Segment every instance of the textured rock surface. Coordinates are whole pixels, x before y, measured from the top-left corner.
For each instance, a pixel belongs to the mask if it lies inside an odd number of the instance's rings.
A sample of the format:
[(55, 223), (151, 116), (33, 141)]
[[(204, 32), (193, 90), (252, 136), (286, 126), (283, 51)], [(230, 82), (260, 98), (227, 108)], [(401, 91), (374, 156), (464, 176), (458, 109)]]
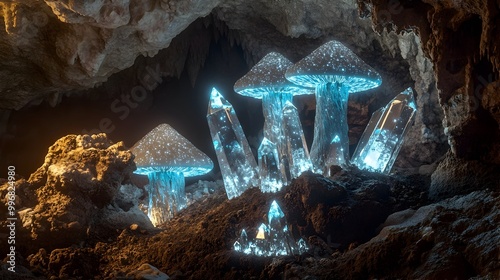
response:
[[(110, 227), (126, 227), (134, 222), (151, 227), (150, 223), (141, 211), (125, 211), (118, 207), (120, 201), (134, 201), (134, 199), (124, 199), (119, 193), (121, 183), (130, 176), (135, 167), (132, 154), (120, 143), (112, 144), (104, 134), (90, 136), (86, 135), (82, 136), (70, 135), (60, 139), (50, 147), (44, 163), (31, 177), (28, 181), (20, 180), (16, 182), (16, 192), (18, 196), (16, 207), (19, 211), (20, 221), (22, 225), (19, 229), (21, 234), (28, 234), (34, 243), (26, 243), (20, 247), (54, 248), (68, 246), (79, 242), (89, 237), (101, 233)], [(4, 196), (8, 185), (4, 184), (0, 190)]]
[[(110, 3), (103, 1), (81, 4), (65, 1), (4, 3), (4, 21), (7, 32), (0, 31), (3, 44), (0, 49), (15, 49), (14, 53), (0, 52), (4, 81), (0, 85), (0, 107), (18, 109), (28, 102), (33, 106), (44, 100), (52, 106), (59, 104), (65, 95), (73, 96), (87, 88), (98, 87), (85, 92), (86, 95), (107, 95), (123, 100), (123, 92), (131, 92), (138, 84), (152, 90), (167, 77), (179, 77), (185, 68), (192, 83), (196, 80), (197, 73), (204, 63), (211, 41), (223, 36), (242, 47), (250, 66), (271, 51), (278, 51), (293, 61), (299, 60), (324, 42), (333, 39), (341, 41), (381, 74), (384, 82), (380, 89), (350, 97), (350, 140), (353, 149), (373, 111), (384, 105), (398, 93), (409, 86), (415, 87), (419, 109), (415, 124), (410, 131), (396, 166), (407, 168), (433, 163), (443, 155), (448, 147), (441, 122), (443, 115), (439, 106), (432, 64), (424, 55), (419, 37), (413, 32), (374, 32), (370, 18), (365, 18), (370, 12), (361, 11), (354, 0), (340, 0), (333, 3), (302, 1), (293, 2), (243, 1), (154, 1), (122, 1)], [(399, 1), (388, 12), (399, 15), (404, 7)], [(189, 25), (199, 17), (212, 12), (210, 16)], [(215, 25), (216, 33), (205, 27)], [(314, 102), (307, 107), (314, 108)], [(6, 112), (6, 122), (10, 115)]]
[[(500, 53), (498, 47), (500, 6), (497, 1), (490, 0), (474, 1), (437, 1), (431, 0), (413, 1), (400, 5), (401, 9), (394, 13), (394, 3), (399, 1), (376, 0), (363, 2), (368, 5), (363, 6), (372, 13), (375, 27), (379, 31), (387, 28), (404, 32), (409, 29), (418, 30), (422, 44), (422, 50), (432, 63), (436, 74), (439, 102), (444, 111), (443, 125), (453, 154), (458, 158), (498, 165), (500, 149), (499, 111), (500, 105), (498, 90), (498, 82), (500, 66)], [(448, 162), (444, 162), (441, 169), (450, 169), (448, 173), (435, 176), (441, 181), (435, 185), (442, 185), (447, 176), (456, 174)], [(448, 177), (449, 182), (453, 182), (454, 177)]]
[[(500, 268), (496, 258), (499, 252), (500, 233), (497, 227), (500, 217), (500, 201), (498, 192), (480, 191), (427, 205), (425, 177), (393, 178), (354, 170), (350, 172), (341, 171), (335, 174), (336, 183), (317, 175), (306, 174), (294, 181), (290, 187), (276, 194), (264, 194), (254, 187), (239, 197), (229, 201), (221, 190), (189, 206), (159, 232), (142, 233), (133, 227), (123, 230), (117, 238), (110, 241), (90, 244), (84, 248), (67, 248), (50, 251), (40, 250), (27, 257), (26, 267), (37, 267), (38, 273), (47, 276), (91, 278), (99, 274), (103, 278), (113, 278), (134, 275), (148, 264), (169, 275), (171, 279), (198, 279), (207, 277), (211, 279), (284, 279), (313, 277), (320, 279), (369, 279), (373, 278), (424, 279), (467, 279), (476, 275), (494, 279), (500, 276)], [(242, 228), (254, 228), (266, 218), (266, 213), (272, 198), (281, 201), (293, 233), (307, 238), (310, 249), (308, 253), (295, 257), (261, 258), (238, 254), (232, 250), (232, 244)], [(368, 217), (379, 222), (368, 223)]]

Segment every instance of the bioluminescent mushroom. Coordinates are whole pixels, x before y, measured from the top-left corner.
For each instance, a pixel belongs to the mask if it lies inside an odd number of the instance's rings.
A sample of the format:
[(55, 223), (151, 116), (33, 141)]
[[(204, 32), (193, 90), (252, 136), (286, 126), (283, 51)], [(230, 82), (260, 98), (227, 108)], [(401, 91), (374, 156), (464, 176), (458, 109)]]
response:
[[(283, 144), (284, 138), (281, 126), (283, 117), (281, 112), (287, 101), (292, 102), (293, 95), (313, 94), (312, 89), (308, 89), (290, 82), (285, 77), (285, 73), (288, 67), (294, 64), (279, 53), (271, 52), (265, 56), (244, 76), (237, 81), (234, 86), (234, 90), (241, 95), (255, 98), (262, 99), (263, 112), (265, 120), (263, 133), (265, 137), (278, 146), (278, 152), (280, 160), (286, 162), (286, 159), (283, 159), (286, 155)], [(287, 166), (282, 166), (283, 173), (283, 181), (288, 183), (291, 178), (287, 178), (286, 174)]]
[(133, 173), (147, 175), (149, 179), (149, 184), (147, 188), (149, 194), (148, 215), (153, 225), (157, 226), (167, 221), (177, 212), (186, 207), (185, 184), (184, 178), (187, 177), (203, 175), (211, 171), (213, 167), (212, 160), (176, 131), (169, 124), (161, 124), (147, 134), (130, 149), (135, 156), (135, 162), (138, 169)]
[(352, 159), (352, 163), (363, 169), (388, 174), (391, 170), (401, 148), (407, 128), (413, 119), (416, 111), (416, 106), (412, 89), (409, 88), (399, 94), (384, 107), (373, 114), (368, 126), (364, 132)]
[(285, 74), (286, 78), (292, 82), (305, 87), (314, 87), (316, 95), (316, 111), (314, 137), (310, 153), (311, 160), (316, 170), (320, 170), (325, 175), (329, 175), (329, 166), (334, 165), (344, 165), (348, 162), (349, 146), (347, 118), (347, 108), (348, 94), (368, 90), (381, 85), (381, 79), (378, 73), (365, 63), (350, 50), (338, 41), (331, 41), (324, 44), (307, 56), (289, 68)]
[(229, 199), (240, 196), (247, 188), (259, 185), (259, 176), (257, 170), (257, 164), (232, 105), (213, 87), (211, 94), (208, 109), (207, 118), (214, 147), (222, 175), (227, 195)]

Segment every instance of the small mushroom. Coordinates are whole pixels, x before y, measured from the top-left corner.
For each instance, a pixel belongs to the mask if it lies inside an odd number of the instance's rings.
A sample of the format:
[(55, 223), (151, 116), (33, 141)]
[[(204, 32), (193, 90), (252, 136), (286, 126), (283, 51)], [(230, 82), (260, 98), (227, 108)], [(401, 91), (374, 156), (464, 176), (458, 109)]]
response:
[(197, 148), (168, 124), (161, 124), (147, 134), (130, 149), (135, 156), (135, 161), (137, 169), (134, 173), (148, 176), (149, 180), (148, 190), (149, 196), (148, 211), (148, 215), (154, 225), (157, 226), (167, 221), (177, 212), (186, 207), (185, 182), (184, 178), (187, 177), (203, 175), (211, 171), (213, 167), (213, 163), (211, 159)]
[[(258, 99), (262, 99), (263, 112), (265, 119), (263, 134), (265, 138), (274, 143), (278, 146), (278, 153), (282, 165), (286, 154), (284, 144), (285, 140), (282, 130), (283, 112), (286, 102), (292, 102), (292, 98), (296, 95), (313, 94), (313, 90), (300, 86), (289, 81), (285, 77), (285, 71), (294, 64), (279, 53), (271, 52), (265, 56), (244, 76), (237, 81), (234, 86), (234, 90), (241, 95)], [(282, 175), (285, 182), (291, 180), (286, 175), (286, 171), (290, 168), (282, 166), (283, 173)]]
[(306, 87), (314, 87), (316, 96), (316, 112), (314, 134), (310, 155), (315, 169), (328, 176), (329, 165), (344, 165), (348, 162), (349, 146), (347, 116), (347, 103), (349, 93), (362, 92), (377, 87), (381, 84), (381, 78), (377, 72), (364, 62), (350, 50), (338, 41), (331, 41), (324, 44), (307, 56), (288, 69), (285, 75), (287, 79), (298, 85)]

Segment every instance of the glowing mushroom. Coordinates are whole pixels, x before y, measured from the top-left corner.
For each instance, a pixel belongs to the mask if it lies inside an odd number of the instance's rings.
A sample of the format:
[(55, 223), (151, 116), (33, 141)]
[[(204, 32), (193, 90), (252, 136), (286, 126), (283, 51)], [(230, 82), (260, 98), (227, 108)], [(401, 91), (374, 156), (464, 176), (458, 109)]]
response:
[[(259, 99), (262, 99), (263, 113), (265, 118), (264, 131), (264, 137), (278, 146), (278, 152), (281, 164), (286, 164), (285, 137), (282, 132), (283, 110), (287, 102), (292, 102), (293, 95), (313, 94), (312, 89), (308, 89), (288, 81), (285, 77), (285, 71), (294, 64), (279, 53), (271, 52), (265, 56), (244, 76), (237, 81), (234, 86), (234, 90), (241, 95)], [(283, 174), (283, 178), (285, 182), (290, 180), (286, 174), (290, 167), (282, 166)]]
[(338, 41), (330, 41), (320, 47), (288, 69), (285, 75), (287, 79), (298, 85), (306, 87), (314, 87), (316, 95), (316, 111), (314, 137), (310, 153), (311, 159), (316, 170), (320, 170), (324, 175), (328, 175), (329, 165), (345, 165), (348, 161), (349, 147), (347, 117), (347, 108), (348, 94), (367, 90), (377, 87), (381, 84), (381, 78), (377, 72), (365, 63), (350, 50)]
[(154, 225), (157, 226), (169, 220), (173, 215), (186, 206), (185, 185), (184, 177), (189, 177), (203, 175), (211, 171), (213, 167), (212, 160), (176, 131), (169, 124), (160, 124), (141, 139), (130, 149), (135, 156), (135, 161), (137, 168), (135, 173), (149, 176), (149, 181), (148, 190), (149, 196), (148, 215)]

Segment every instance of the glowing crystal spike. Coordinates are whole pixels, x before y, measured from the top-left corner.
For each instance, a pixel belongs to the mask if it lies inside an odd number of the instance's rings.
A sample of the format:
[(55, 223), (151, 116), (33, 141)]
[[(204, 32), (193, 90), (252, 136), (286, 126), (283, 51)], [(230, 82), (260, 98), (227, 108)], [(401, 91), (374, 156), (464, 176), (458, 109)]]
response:
[(287, 79), (301, 86), (316, 88), (316, 112), (314, 138), (310, 154), (312, 162), (316, 171), (320, 171), (327, 177), (330, 165), (343, 165), (347, 163), (349, 151), (347, 116), (346, 112), (347, 108), (348, 94), (374, 88), (381, 84), (381, 78), (374, 70), (360, 59), (350, 50), (338, 41), (330, 41), (321, 46), (306, 57), (288, 69), (285, 75)]
[[(278, 151), (278, 156), (281, 161), (286, 153), (285, 147), (283, 146), (284, 140), (281, 127), (283, 120), (282, 112), (284, 107), (287, 102), (292, 102), (293, 95), (313, 94), (313, 90), (304, 88), (288, 81), (285, 77), (285, 73), (288, 67), (294, 64), (279, 53), (271, 52), (265, 56), (244, 76), (237, 81), (234, 86), (234, 90), (243, 96), (247, 96), (259, 99), (262, 99), (263, 112), (265, 120), (263, 133), (266, 138), (277, 145)], [(282, 173), (282, 179), (286, 183), (290, 179), (286, 173)], [(282, 172), (286, 172), (286, 162), (280, 162)]]
[(301, 237), (298, 242), (297, 241), (299, 254), (305, 253), (308, 249), (308, 248), (306, 243)]
[[(290, 232), (286, 223), (285, 215), (275, 200), (271, 204), (268, 214), (268, 225), (262, 223), (259, 227), (256, 233), (255, 242), (248, 241), (245, 230), (243, 230), (241, 236), (234, 244), (234, 248), (236, 251), (259, 256), (279, 256), (303, 253), (308, 249), (303, 239), (296, 243)], [(244, 244), (248, 244), (246, 250)]]
[(233, 243), (234, 250), (239, 252), (243, 252), (242, 247), (239, 241), (235, 241), (234, 245)]
[(282, 173), (279, 162), (277, 146), (266, 138), (264, 138), (258, 150), (259, 173), (260, 173), (261, 184), (260, 187), (262, 192), (276, 192), (280, 190), (283, 185), (282, 178)]
[(363, 169), (387, 174), (391, 171), (392, 167), (402, 145), (406, 130), (413, 119), (416, 111), (416, 107), (412, 89), (408, 88), (397, 96), (378, 113), (374, 113), (370, 122), (363, 134), (362, 139), (368, 134), (369, 140), (358, 143), (357, 154), (353, 158), (352, 163)]
[(352, 156), (352, 158), (351, 162), (354, 163), (357, 158), (359, 158), (361, 152), (368, 142), (372, 133), (373, 132), (385, 109), (385, 107), (381, 107), (373, 113), (360, 139)]
[(312, 169), (312, 164), (310, 158), (301, 123), (299, 117), (297, 109), (291, 102), (287, 102), (283, 110), (283, 122), (282, 126), (283, 132), (285, 152), (283, 158), (283, 162), (286, 162), (286, 172), (289, 176), (290, 180), (299, 176), (304, 172)]
[(148, 215), (153, 225), (157, 226), (165, 222), (186, 206), (187, 202), (184, 188), (185, 184), (184, 177), (202, 175), (208, 173), (213, 167), (213, 162), (205, 154), (200, 151), (191, 143), (171, 127), (167, 124), (161, 124), (147, 134), (130, 149), (135, 156), (135, 162), (137, 167), (136, 174), (148, 175), (149, 183), (147, 187), (149, 198)]
[(223, 178), (226, 191), (228, 198), (231, 199), (240, 195), (248, 188), (259, 184), (259, 178), (257, 170), (257, 164), (251, 150), (232, 105), (213, 87), (211, 94), (208, 110), (207, 118), (215, 150)]
[(278, 230), (282, 230), (284, 226), (285, 224), (286, 226), (285, 216), (281, 209), (275, 200), (271, 203), (270, 209), (268, 213), (268, 222), (271, 228)]

